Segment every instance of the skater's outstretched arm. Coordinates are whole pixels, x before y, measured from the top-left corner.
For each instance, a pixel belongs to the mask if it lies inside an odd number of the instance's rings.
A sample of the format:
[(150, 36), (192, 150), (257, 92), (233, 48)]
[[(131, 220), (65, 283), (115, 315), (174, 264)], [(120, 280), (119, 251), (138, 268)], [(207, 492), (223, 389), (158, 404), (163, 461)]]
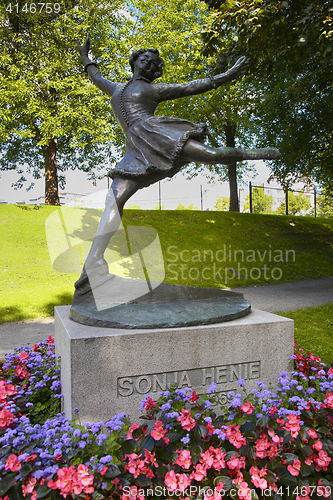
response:
[(243, 56), (239, 58), (231, 69), (224, 73), (207, 78), (193, 81), (183, 84), (167, 84), (159, 83), (154, 85), (154, 86), (158, 92), (160, 102), (188, 96), (200, 94), (219, 87), (224, 84), (237, 78), (247, 69), (248, 63), (248, 58)]
[(94, 84), (101, 90), (107, 94), (111, 97), (118, 83), (112, 82), (103, 77), (101, 73), (97, 68), (96, 63), (91, 60), (88, 55), (91, 49), (90, 39), (88, 34), (85, 41), (82, 46), (77, 39), (77, 44), (80, 55), (86, 71), (89, 75)]

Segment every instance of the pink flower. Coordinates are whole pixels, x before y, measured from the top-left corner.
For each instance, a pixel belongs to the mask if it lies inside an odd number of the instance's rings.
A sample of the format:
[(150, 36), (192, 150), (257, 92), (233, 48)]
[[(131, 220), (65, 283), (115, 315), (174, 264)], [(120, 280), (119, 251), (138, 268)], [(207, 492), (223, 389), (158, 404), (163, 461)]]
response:
[(326, 395), (326, 404), (329, 408), (333, 409), (333, 392), (327, 392)]
[(318, 456), (314, 455), (313, 460), (314, 461), (316, 465), (315, 468), (318, 473), (321, 469), (321, 468), (325, 471), (326, 471), (331, 461), (331, 459), (328, 455), (326, 451), (322, 450), (320, 450), (318, 454)]
[(177, 465), (178, 465), (184, 469), (189, 469), (191, 465), (191, 454), (189, 450), (180, 450), (182, 451), (176, 450), (179, 454), (179, 455), (176, 461)]
[(233, 455), (230, 460), (227, 461), (227, 465), (229, 469), (235, 469), (239, 468), (240, 464), (239, 458), (235, 455)]
[(168, 490), (173, 491), (177, 490), (178, 484), (177, 478), (175, 473), (174, 470), (172, 470), (167, 472), (164, 480), (166, 487), (167, 485)]
[(251, 414), (255, 408), (252, 404), (251, 402), (246, 402), (239, 408), (240, 412), (250, 415)]
[(168, 432), (166, 428), (165, 430), (163, 427), (163, 422), (159, 420), (156, 422), (153, 427), (154, 430), (151, 431), (151, 436), (152, 436), (154, 440), (158, 441), (165, 438), (165, 434), (169, 433)]
[(29, 359), (28, 358), (28, 353), (24, 351), (25, 352), (22, 352), (19, 359), (20, 361), (25, 360)]
[(9, 455), (6, 461), (5, 470), (11, 469), (10, 470), (13, 472), (17, 471), (21, 469), (21, 463), (18, 459), (17, 455), (13, 454), (12, 454), (10, 455)]
[(234, 426), (236, 425), (232, 424), (231, 425), (230, 424), (225, 432), (228, 440), (232, 444), (238, 449), (245, 445), (246, 445), (246, 441), (245, 437), (241, 434), (240, 430), (240, 425)]
[(30, 476), (26, 485), (22, 485), (22, 488), (23, 496), (25, 496), (28, 494), (29, 494), (33, 493), (34, 487), (37, 481), (36, 478)]
[(1, 411), (0, 412), (0, 429), (9, 427), (12, 423), (14, 419), (14, 415), (8, 410), (5, 408)]
[(297, 459), (293, 461), (293, 465), (288, 465), (287, 468), (291, 475), (296, 476), (298, 476), (300, 471), (301, 465), (301, 464), (300, 460)]
[[(289, 414), (288, 416), (287, 414), (287, 421), (285, 425), (285, 428), (290, 431), (293, 436), (294, 437), (296, 437), (299, 430), (300, 430), (300, 425), (301, 417), (297, 415), (293, 414)], [(295, 436), (292, 434), (296, 433), (296, 436)]]
[(181, 425), (185, 430), (189, 431), (194, 428), (196, 424), (195, 420), (191, 417), (191, 415), (190, 411), (183, 409), (181, 409), (181, 416), (177, 417), (177, 421), (180, 421)]
[(214, 447), (212, 445), (209, 449), (209, 450), (212, 454), (214, 458), (213, 466), (214, 470), (219, 471), (222, 469), (224, 469), (226, 466), (224, 458), (225, 458), (225, 454), (220, 448), (214, 449)]
[(136, 423), (134, 423), (130, 426), (129, 431), (126, 437), (127, 440), (132, 439), (133, 439), (133, 438), (132, 434), (135, 429), (139, 428), (139, 425)]
[(200, 461), (206, 468), (210, 468), (212, 467), (214, 462), (214, 458), (210, 452), (210, 450), (206, 450), (206, 452), (202, 453), (201, 456)]
[(307, 432), (310, 438), (314, 439), (317, 438), (317, 434), (315, 430), (311, 429), (310, 428)]
[[(208, 490), (208, 491), (204, 496), (204, 500), (222, 500), (222, 497), (220, 493), (214, 487), (214, 490)], [(212, 494), (209, 493), (212, 492)]]
[(317, 440), (312, 446), (313, 449), (317, 451), (320, 451), (322, 448), (322, 442), (319, 440)]
[(261, 459), (266, 457), (269, 453), (265, 451), (271, 446), (268, 440), (268, 436), (266, 434), (262, 433), (260, 434), (261, 438), (257, 440), (256, 440), (255, 444), (256, 452), (256, 456)]
[(17, 365), (15, 371), (15, 376), (16, 376), (21, 379), (25, 379), (29, 378), (30, 374), (27, 369), (26, 366), (21, 365)]
[(142, 495), (140, 495), (140, 490), (138, 490), (137, 486), (133, 485), (132, 484), (129, 488), (129, 492), (125, 495), (124, 493), (121, 497), (120, 496), (121, 500), (145, 500), (145, 497)]
[(252, 496), (251, 495), (251, 491), (249, 487), (247, 482), (244, 481), (240, 483), (240, 488), (238, 491), (238, 495), (240, 499), (249, 500), (251, 500)]
[(207, 476), (206, 468), (201, 464), (199, 463), (195, 465), (195, 471), (192, 472), (190, 476), (190, 479), (195, 479), (195, 480), (200, 482), (203, 478)]

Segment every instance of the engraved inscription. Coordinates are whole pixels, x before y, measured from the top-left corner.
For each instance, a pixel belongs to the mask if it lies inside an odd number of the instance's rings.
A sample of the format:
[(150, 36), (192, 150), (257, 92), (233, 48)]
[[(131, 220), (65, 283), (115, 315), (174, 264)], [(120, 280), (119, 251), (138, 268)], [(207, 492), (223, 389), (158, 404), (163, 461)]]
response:
[(166, 390), (176, 383), (179, 388), (189, 387), (194, 390), (199, 394), (205, 392), (213, 382), (217, 385), (216, 392), (223, 392), (233, 390), (235, 385), (239, 379), (251, 380), (252, 379), (260, 379), (261, 373), (261, 361), (250, 361), (252, 362), (239, 363), (227, 365), (177, 371), (134, 376), (120, 377), (117, 378), (117, 393), (118, 397), (127, 397), (133, 395), (142, 395), (150, 393), (158, 393)]

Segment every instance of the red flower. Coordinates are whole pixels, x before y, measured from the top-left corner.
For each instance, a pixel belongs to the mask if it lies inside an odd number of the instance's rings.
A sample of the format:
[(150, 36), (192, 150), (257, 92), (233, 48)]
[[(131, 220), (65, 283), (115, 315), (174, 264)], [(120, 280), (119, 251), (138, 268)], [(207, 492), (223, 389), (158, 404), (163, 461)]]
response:
[(200, 398), (198, 397), (200, 396), (196, 395), (196, 391), (192, 391), (192, 394), (190, 398), (190, 401), (194, 403)]
[(155, 401), (153, 401), (151, 397), (148, 397), (148, 398), (145, 405), (145, 410), (148, 410), (152, 408), (156, 408), (157, 405)]

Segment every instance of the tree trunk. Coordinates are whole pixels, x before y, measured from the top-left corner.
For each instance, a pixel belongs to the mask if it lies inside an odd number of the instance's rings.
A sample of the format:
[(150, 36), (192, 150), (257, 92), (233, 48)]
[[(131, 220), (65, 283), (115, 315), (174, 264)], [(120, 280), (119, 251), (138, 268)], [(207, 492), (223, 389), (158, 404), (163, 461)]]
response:
[[(236, 169), (237, 165), (237, 161), (233, 163), (228, 165), (228, 176), (229, 182), (230, 200), (229, 211), (233, 211), (238, 212), (240, 211), (239, 204), (238, 194), (237, 179), (237, 173)], [(234, 124), (227, 123), (225, 127), (226, 142), (226, 146), (233, 148), (235, 147), (235, 143), (236, 125)]]
[(57, 146), (55, 139), (50, 139), (47, 145), (43, 146), (43, 150), (45, 161), (45, 205), (55, 205), (59, 207), (60, 203), (58, 191), (58, 180), (56, 160)]

